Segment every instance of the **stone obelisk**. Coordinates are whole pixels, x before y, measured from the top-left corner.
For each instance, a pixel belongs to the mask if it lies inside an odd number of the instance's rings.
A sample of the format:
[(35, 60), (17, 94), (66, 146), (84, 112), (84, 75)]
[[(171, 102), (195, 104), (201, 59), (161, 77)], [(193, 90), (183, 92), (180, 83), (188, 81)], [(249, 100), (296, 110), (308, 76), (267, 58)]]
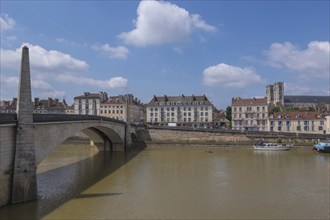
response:
[(37, 190), (36, 167), (35, 147), (34, 142), (33, 113), (33, 109), (31, 91), (30, 69), (29, 56), (29, 48), (25, 46), (22, 49), (22, 53), (20, 75), (18, 92), (17, 115), (17, 122), (16, 143), (14, 163), (12, 187), (12, 203), (17, 203), (37, 199)]

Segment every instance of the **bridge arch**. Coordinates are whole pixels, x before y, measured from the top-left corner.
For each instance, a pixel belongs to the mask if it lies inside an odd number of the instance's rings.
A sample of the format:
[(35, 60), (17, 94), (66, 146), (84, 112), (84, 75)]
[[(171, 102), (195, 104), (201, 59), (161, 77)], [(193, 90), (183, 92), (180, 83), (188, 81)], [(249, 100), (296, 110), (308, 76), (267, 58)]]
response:
[(68, 123), (64, 122), (59, 122), (55, 123), (38, 123), (34, 125), (35, 133), (34, 131), (35, 140), (36, 164), (38, 165), (59, 145), (63, 142), (70, 137), (74, 136), (78, 132), (82, 132), (88, 136), (93, 142), (99, 150), (124, 151), (125, 139), (125, 125), (121, 124), (117, 124), (108, 122), (72, 122)]

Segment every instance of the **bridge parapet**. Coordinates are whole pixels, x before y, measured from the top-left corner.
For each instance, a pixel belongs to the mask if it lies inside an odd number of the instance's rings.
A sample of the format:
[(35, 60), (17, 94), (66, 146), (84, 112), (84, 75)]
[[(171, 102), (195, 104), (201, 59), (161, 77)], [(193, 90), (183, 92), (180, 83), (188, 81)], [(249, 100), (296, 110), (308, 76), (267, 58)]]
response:
[(94, 120), (101, 121), (105, 121), (112, 122), (120, 124), (126, 124), (126, 122), (119, 120), (114, 119), (106, 117), (91, 115), (80, 115), (62, 114), (35, 114), (34, 113), (33, 118), (34, 123), (49, 122), (54, 122), (73, 121), (84, 121), (91, 120), (96, 121)]
[(0, 113), (0, 124), (11, 124), (15, 123), (16, 125), (17, 121), (17, 114), (9, 113)]

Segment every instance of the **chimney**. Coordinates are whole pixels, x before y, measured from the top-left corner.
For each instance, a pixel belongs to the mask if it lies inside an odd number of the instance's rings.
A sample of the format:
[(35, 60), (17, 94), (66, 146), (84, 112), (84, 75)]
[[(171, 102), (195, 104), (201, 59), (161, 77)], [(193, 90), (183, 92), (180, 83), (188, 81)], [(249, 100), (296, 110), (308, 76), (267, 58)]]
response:
[(39, 103), (39, 98), (34, 98), (34, 106), (37, 107)]

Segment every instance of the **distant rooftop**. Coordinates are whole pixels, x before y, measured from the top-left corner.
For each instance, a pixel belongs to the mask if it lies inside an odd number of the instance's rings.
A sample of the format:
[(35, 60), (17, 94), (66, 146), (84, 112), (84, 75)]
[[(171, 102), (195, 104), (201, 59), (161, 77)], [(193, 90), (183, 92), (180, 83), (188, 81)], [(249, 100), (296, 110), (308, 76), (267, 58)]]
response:
[(170, 96), (164, 95), (166, 96), (154, 96), (152, 100), (147, 104), (150, 105), (154, 105), (156, 102), (161, 103), (170, 102), (175, 103), (179, 102), (184, 103), (192, 103), (197, 101), (198, 102), (204, 102), (204, 104), (209, 105), (211, 105), (211, 103), (205, 95), (201, 96), (194, 96), (196, 95), (188, 96), (183, 95), (179, 96)]
[(284, 103), (321, 103), (330, 104), (330, 96), (295, 96), (285, 95), (284, 98)]
[(267, 106), (267, 99), (265, 98), (255, 98), (243, 99), (239, 97), (235, 98), (233, 98), (232, 101), (232, 106), (263, 106), (261, 105)]

